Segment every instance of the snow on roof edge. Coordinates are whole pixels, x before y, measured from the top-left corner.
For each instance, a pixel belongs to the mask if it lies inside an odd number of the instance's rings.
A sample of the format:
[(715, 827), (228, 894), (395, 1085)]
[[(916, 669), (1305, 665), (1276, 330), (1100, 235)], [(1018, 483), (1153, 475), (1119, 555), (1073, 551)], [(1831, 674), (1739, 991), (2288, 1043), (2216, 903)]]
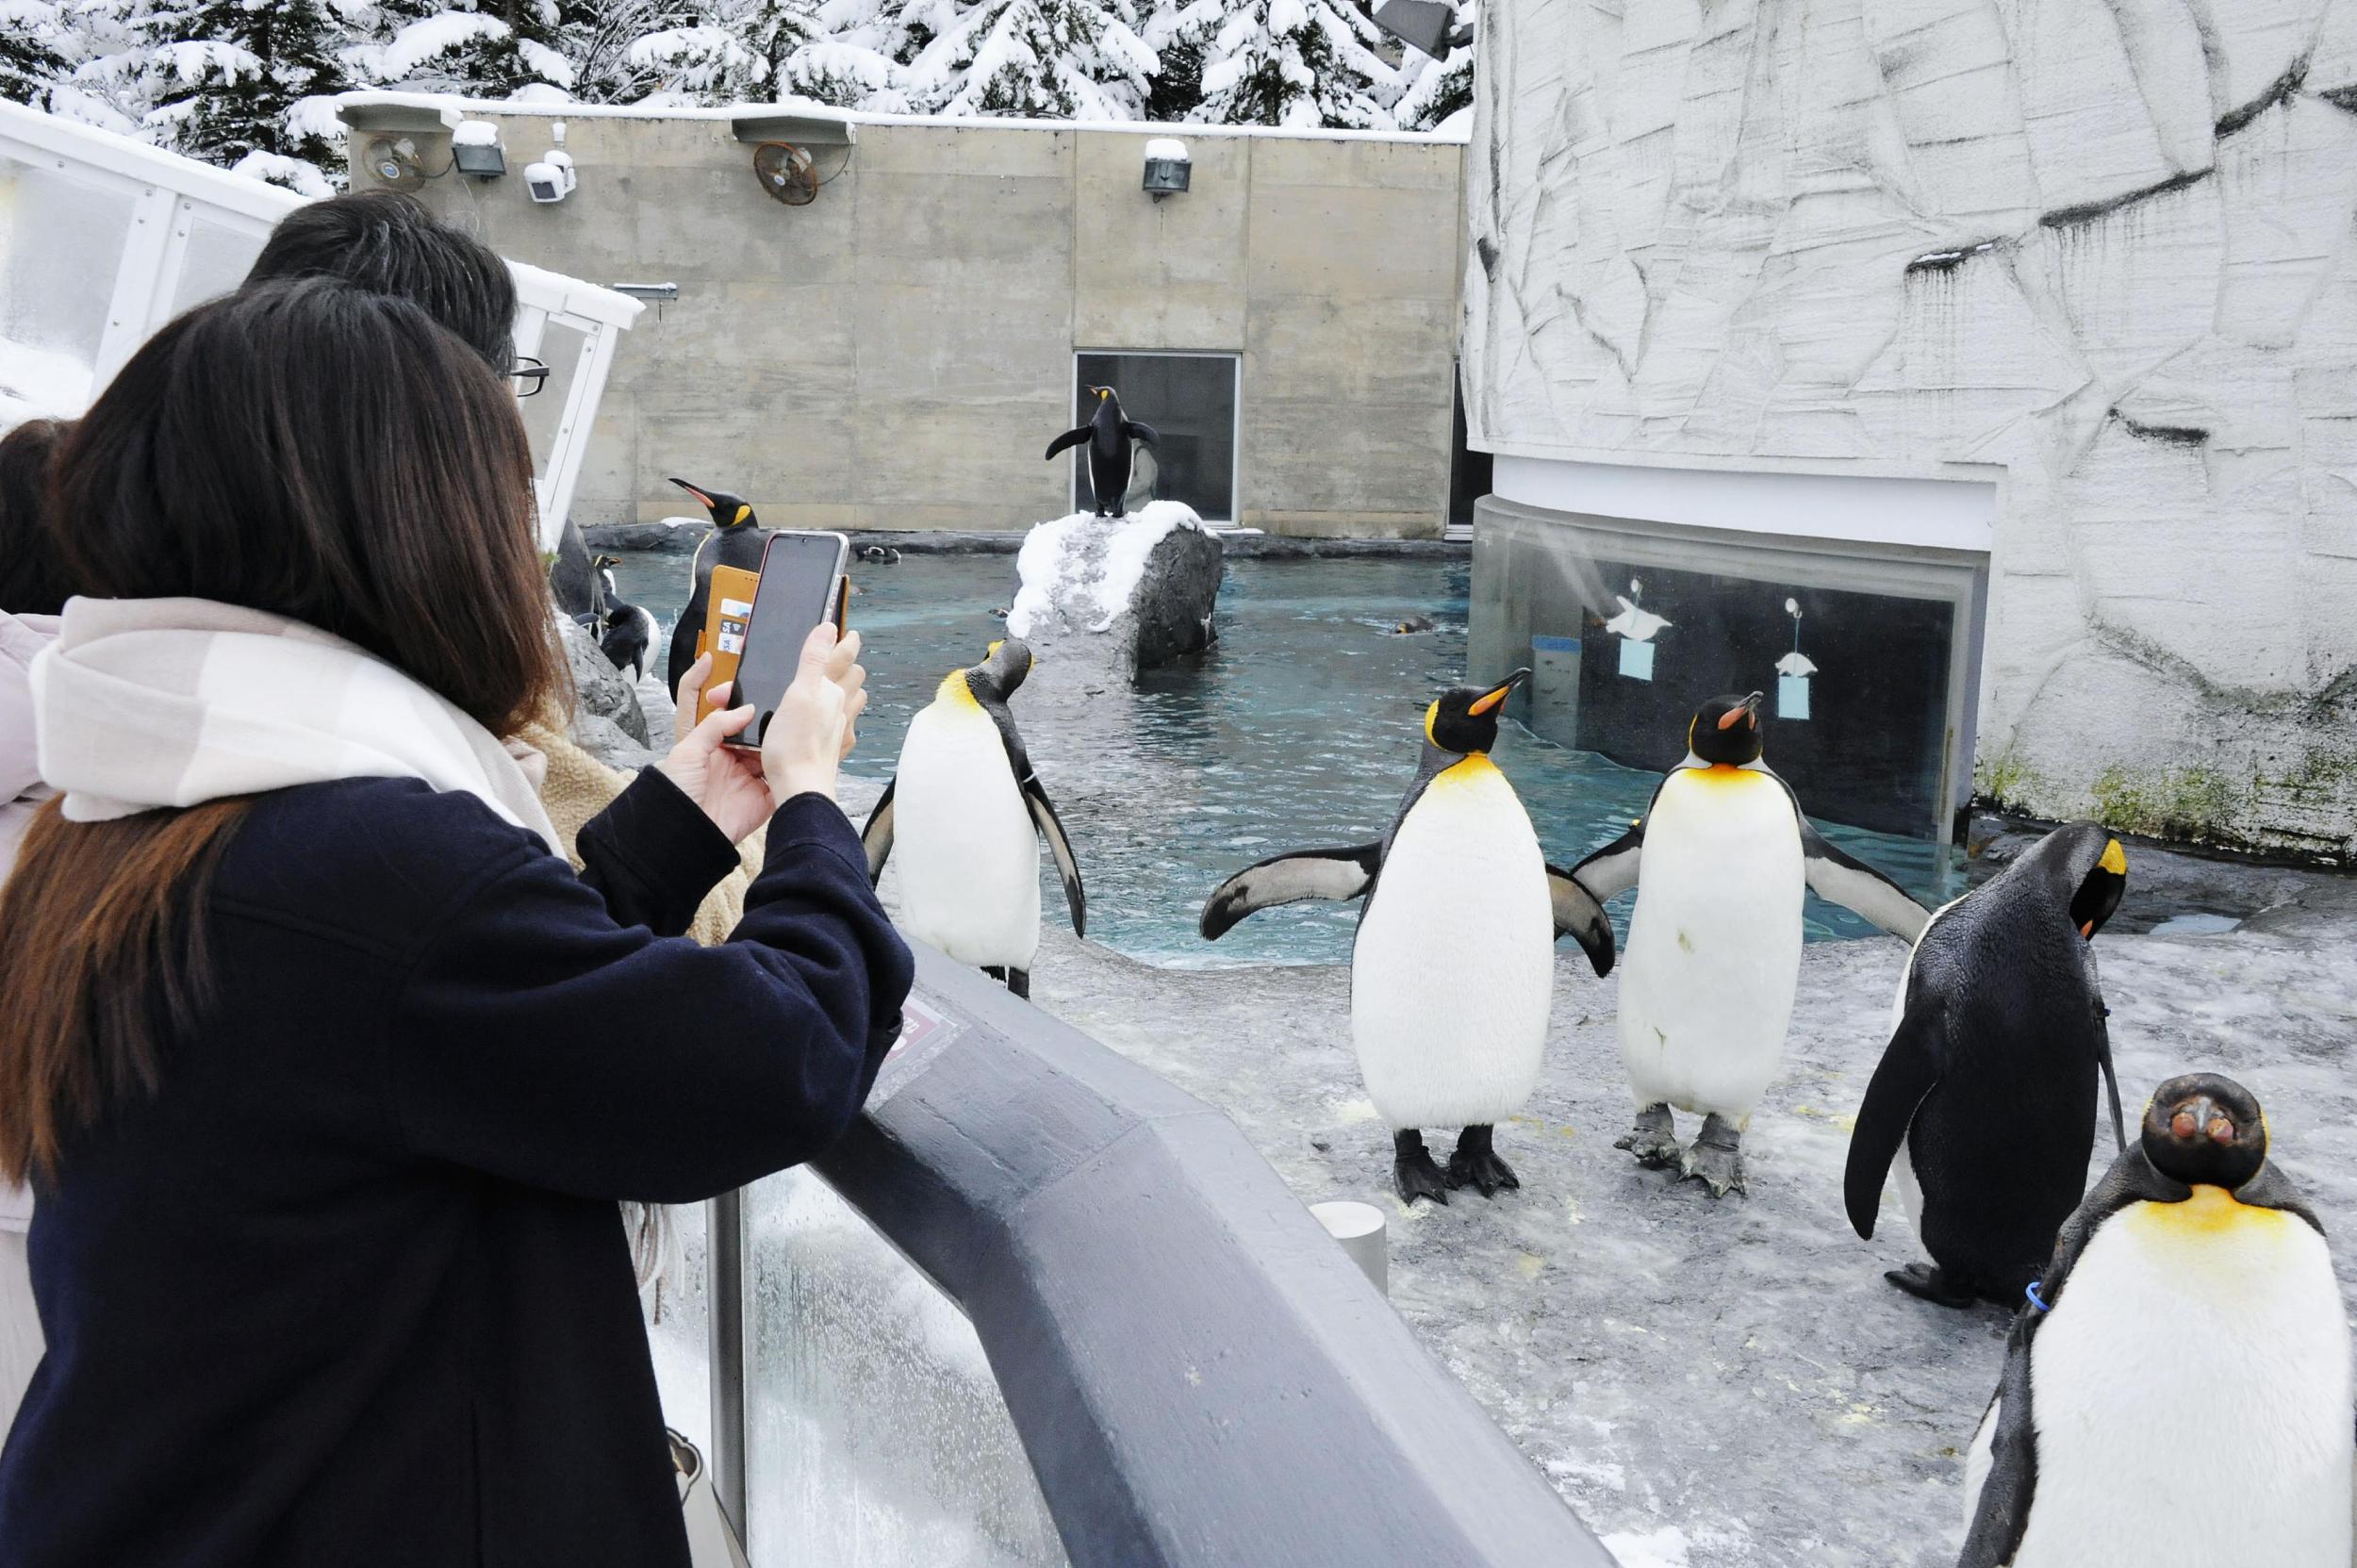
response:
[(1182, 122), (1060, 120), (900, 114), (844, 109), (805, 98), (735, 105), (714, 108), (493, 100), (431, 93), (367, 91), (339, 94), (337, 107), (395, 106), (431, 109), (454, 108), (466, 114), (574, 119), (626, 119), (719, 122), (783, 114), (853, 125), (922, 126), (955, 129), (1008, 129), (1056, 132), (1085, 131), (1153, 136), (1235, 137), (1283, 140), (1390, 142), (1465, 146), (1471, 138), (1468, 130), (1424, 132), (1210, 124)]

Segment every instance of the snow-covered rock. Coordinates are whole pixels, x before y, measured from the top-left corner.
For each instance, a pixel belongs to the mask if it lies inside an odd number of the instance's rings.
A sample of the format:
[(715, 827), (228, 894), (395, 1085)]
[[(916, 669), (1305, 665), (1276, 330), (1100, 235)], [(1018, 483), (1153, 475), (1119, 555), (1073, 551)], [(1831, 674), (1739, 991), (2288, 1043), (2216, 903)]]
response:
[(1192, 508), (1174, 501), (1156, 501), (1127, 519), (1080, 514), (1039, 524), (1029, 533), (1017, 559), (1021, 586), (1008, 617), (1008, 630), (1043, 652), (1079, 650), (1093, 663), (1134, 673), (1209, 648), (1223, 562), (1223, 547)]

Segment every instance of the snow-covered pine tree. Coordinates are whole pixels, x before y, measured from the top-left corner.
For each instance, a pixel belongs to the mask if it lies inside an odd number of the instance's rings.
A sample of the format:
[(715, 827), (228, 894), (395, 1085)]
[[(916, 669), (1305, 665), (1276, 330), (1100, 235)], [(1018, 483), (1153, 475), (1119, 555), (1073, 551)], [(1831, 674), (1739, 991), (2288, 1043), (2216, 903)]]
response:
[(58, 45), (65, 37), (65, 20), (54, 0), (0, 0), (0, 97), (37, 107), (45, 107), (52, 85), (63, 79), (72, 68)]
[(152, 44), (144, 64), (154, 98), (146, 118), (151, 134), (180, 152), (314, 195), (325, 194), (342, 183), (342, 134), (330, 99), (350, 85), (343, 63), (344, 24), (326, 0), (185, 0), (155, 8), (144, 23)]
[(1156, 52), (1160, 64), (1152, 79), (1145, 118), (1159, 123), (1180, 123), (1197, 118), (1203, 99), (1201, 81), (1205, 51), (1225, 15), (1221, 0), (1156, 0), (1140, 31), (1146, 44)]
[(766, 64), (765, 77), (774, 97), (807, 97), (837, 107), (896, 111), (907, 108), (898, 63), (871, 46), (877, 20), (871, 0), (837, 0), (832, 7), (808, 0), (751, 0), (734, 26), (747, 48)]
[(1230, 7), (1204, 52), (1201, 118), (1209, 123), (1343, 128), (1390, 128), (1394, 123), (1385, 104), (1397, 91), (1395, 72), (1376, 51), (1380, 34), (1367, 15), (1349, 0), (1244, 0)]
[(560, 45), (562, 17), (555, 0), (380, 0), (375, 29), (382, 45), (372, 51), (372, 73), (382, 84), (489, 99), (570, 96), (578, 74)]
[(999, 116), (1095, 121), (1139, 119), (1158, 60), (1136, 31), (1137, 16), (1130, 0), (976, 0), (961, 8), (944, 0), (922, 0), (903, 15), (911, 40), (919, 29), (931, 36), (907, 60), (905, 93), (916, 111), (959, 116)]
[[(1473, 87), (1474, 53), (1471, 45), (1450, 49), (1442, 59), (1433, 59), (1413, 49), (1407, 49), (1399, 73), (1405, 86), (1392, 111), (1401, 129), (1423, 131), (1436, 129), (1452, 117), (1471, 109)], [(1475, 23), (1476, 0), (1459, 0), (1455, 20), (1459, 27)]]

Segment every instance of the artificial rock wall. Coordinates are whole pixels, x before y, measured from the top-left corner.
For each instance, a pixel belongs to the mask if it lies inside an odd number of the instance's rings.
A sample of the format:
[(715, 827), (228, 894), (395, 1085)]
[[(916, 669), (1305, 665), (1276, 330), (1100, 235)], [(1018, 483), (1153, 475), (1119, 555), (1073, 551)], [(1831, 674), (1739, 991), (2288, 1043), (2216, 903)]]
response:
[(1619, 461), (1789, 464), (1999, 479), (1976, 771), (1982, 791), (2043, 816), (2100, 815), (2122, 827), (2330, 852), (2357, 851), (2357, 0), (1502, 0), (1484, 8), (1476, 127), (1466, 177), (1470, 229), (1465, 358), (1475, 444), (1521, 454)]

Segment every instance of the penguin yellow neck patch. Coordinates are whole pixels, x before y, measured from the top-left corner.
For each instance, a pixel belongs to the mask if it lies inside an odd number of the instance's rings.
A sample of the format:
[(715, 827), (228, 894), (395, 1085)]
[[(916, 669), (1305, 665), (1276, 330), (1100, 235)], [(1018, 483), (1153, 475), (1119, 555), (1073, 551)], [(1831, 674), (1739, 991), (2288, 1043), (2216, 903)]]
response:
[(1476, 752), (1468, 754), (1435, 776), (1432, 786), (1455, 786), (1474, 784), (1499, 775), (1499, 770), (1485, 753)]
[(952, 671), (943, 679), (936, 690), (936, 700), (954, 706), (979, 710), (981, 705), (973, 694), (964, 669)]
[(2132, 1207), (2129, 1217), (2156, 1233), (2176, 1236), (2212, 1235), (2243, 1226), (2271, 1228), (2288, 1222), (2292, 1217), (2286, 1211), (2245, 1205), (2221, 1186), (2205, 1184), (2194, 1186), (2189, 1199), (2179, 1203), (2142, 1202)]

